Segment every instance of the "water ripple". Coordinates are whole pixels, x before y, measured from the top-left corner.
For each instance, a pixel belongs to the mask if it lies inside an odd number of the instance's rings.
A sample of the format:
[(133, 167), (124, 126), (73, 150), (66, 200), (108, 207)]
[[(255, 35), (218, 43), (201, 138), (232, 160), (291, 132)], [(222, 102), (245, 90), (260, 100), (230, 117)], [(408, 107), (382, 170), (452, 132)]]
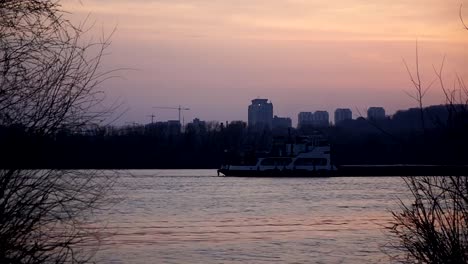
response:
[(391, 217), (389, 210), (397, 206), (395, 198), (406, 193), (400, 178), (292, 178), (238, 178), (216, 177), (215, 170), (149, 170), (145, 171), (131, 171), (131, 177), (123, 177), (117, 188), (120, 195), (126, 198), (115, 209), (100, 216), (108, 222), (107, 234), (96, 257), (98, 262), (109, 263), (335, 263), (387, 263), (390, 259), (379, 249), (388, 239), (382, 230), (388, 223)]

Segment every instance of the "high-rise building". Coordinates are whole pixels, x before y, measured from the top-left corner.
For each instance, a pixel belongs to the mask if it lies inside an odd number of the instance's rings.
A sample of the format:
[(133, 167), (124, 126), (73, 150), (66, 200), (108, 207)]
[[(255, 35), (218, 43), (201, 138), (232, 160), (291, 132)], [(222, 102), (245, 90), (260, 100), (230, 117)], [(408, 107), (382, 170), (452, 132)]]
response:
[(313, 120), (314, 116), (312, 112), (300, 112), (298, 115), (298, 126), (299, 128), (304, 126), (311, 125), (313, 124)]
[(313, 116), (313, 123), (315, 126), (324, 127), (329, 125), (329, 115), (327, 111), (316, 111)]
[(334, 115), (334, 119), (335, 125), (336, 125), (345, 120), (351, 120), (352, 118), (352, 112), (350, 109), (346, 108), (338, 108), (337, 110), (336, 108)]
[(272, 128), (287, 128), (292, 127), (292, 122), (291, 118), (286, 117), (282, 117), (274, 116), (273, 119), (272, 124)]
[(370, 107), (367, 111), (367, 115), (368, 119), (385, 119), (385, 111), (383, 107)]
[(251, 104), (248, 108), (248, 123), (249, 127), (264, 128), (266, 127), (272, 129), (273, 113), (273, 106), (272, 102), (268, 103), (268, 99), (254, 99)]
[(317, 111), (313, 113), (311, 112), (300, 112), (298, 115), (298, 127), (309, 126), (323, 127), (329, 125), (329, 115), (327, 111)]

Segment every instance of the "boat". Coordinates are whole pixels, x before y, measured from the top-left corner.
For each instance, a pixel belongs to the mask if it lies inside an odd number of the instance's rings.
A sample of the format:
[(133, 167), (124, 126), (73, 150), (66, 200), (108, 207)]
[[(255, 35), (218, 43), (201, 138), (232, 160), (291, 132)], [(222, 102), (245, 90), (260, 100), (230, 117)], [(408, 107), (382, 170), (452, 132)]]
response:
[(229, 176), (252, 177), (324, 177), (331, 176), (336, 172), (337, 168), (332, 164), (330, 156), (330, 143), (321, 136), (303, 136), (298, 138), (293, 142), (287, 142), (274, 144), (275, 150), (270, 152), (263, 156), (259, 155), (254, 159), (249, 162), (243, 159), (239, 162), (229, 162), (221, 166), (218, 171), (218, 175)]

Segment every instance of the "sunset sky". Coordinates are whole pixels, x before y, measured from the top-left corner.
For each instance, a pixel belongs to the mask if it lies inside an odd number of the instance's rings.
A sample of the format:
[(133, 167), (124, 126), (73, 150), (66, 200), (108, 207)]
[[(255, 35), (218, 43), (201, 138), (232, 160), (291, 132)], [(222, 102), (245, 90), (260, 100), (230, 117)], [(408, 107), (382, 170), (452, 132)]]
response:
[[(402, 59), (406, 58), (410, 67), (414, 66), (416, 39), (419, 44), (421, 69), (424, 85), (434, 80), (432, 65), (439, 65), (446, 54), (446, 81), (450, 87), (456, 73), (468, 80), (468, 31), (464, 30), (458, 15), (460, 4), (465, 3), (465, 13), (468, 21), (468, 1), (458, 0), (337, 0), (333, 1), (317, 0), (107, 0), (67, 0), (64, 8), (73, 13), (73, 19), (82, 20), (88, 15), (95, 24), (94, 31), (96, 36), (117, 29), (104, 64), (105, 69), (130, 68), (119, 73), (121, 77), (110, 80), (103, 84), (108, 93), (109, 100), (122, 100), (128, 110), (119, 122), (150, 123), (148, 115), (155, 114), (157, 120), (177, 119), (177, 111), (154, 110), (151, 106), (185, 106), (192, 109), (184, 114), (186, 122), (196, 117), (205, 120), (246, 120), (249, 101), (257, 97), (268, 98), (273, 102), (276, 116), (289, 116), (296, 120), (299, 111), (328, 110), (332, 120), (334, 108), (349, 107), (357, 116), (357, 109), (364, 112), (369, 106), (384, 106), (389, 114), (398, 109), (413, 107), (415, 103), (404, 91), (411, 92), (412, 87)], [(427, 95), (425, 105), (443, 103), (439, 86), (435, 85)]]

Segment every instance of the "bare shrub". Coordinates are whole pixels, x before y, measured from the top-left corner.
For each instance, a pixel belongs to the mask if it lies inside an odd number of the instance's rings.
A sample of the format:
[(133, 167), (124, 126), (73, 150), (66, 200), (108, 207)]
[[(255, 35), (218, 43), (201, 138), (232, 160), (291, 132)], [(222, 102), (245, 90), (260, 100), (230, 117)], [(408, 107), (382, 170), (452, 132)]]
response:
[(79, 263), (88, 261), (99, 244), (102, 237), (100, 233), (102, 230), (93, 215), (96, 211), (104, 209), (114, 201), (110, 201), (109, 191), (114, 183), (118, 173), (111, 172), (46, 170), (38, 171), (15, 170), (0, 170), (0, 263), (62, 263), (66, 262)]
[(404, 180), (411, 194), (411, 203), (401, 202), (399, 211), (393, 211), (393, 226), (388, 230), (397, 238), (397, 242), (391, 246), (406, 253), (402, 255), (394, 255), (397, 260), (404, 263), (468, 263), (468, 176), (425, 176), (423, 177), (405, 177)]
[[(83, 25), (73, 25), (66, 17), (59, 2), (54, 0), (0, 0), (0, 127), (19, 129), (27, 133), (45, 137), (52, 136), (62, 130), (75, 131), (87, 125), (101, 123), (114, 108), (103, 108), (104, 93), (97, 88), (107, 78), (109, 73), (101, 71), (100, 66), (105, 50), (110, 44), (110, 37), (101, 37), (98, 41), (85, 37), (90, 28)], [(110, 201), (106, 198), (117, 176), (115, 172), (44, 170), (22, 170), (20, 161), (13, 164), (0, 163), (0, 263), (43, 263), (84, 262), (88, 260), (90, 251), (83, 246), (95, 245), (100, 241), (99, 231), (93, 223), (93, 212), (102, 208)]]
[[(390, 246), (393, 251), (390, 255), (400, 262), (405, 263), (468, 263), (468, 175), (463, 176), (439, 176), (403, 177), (410, 194), (406, 201), (400, 200), (400, 210), (392, 212), (393, 220), (389, 232), (396, 238)], [(438, 127), (444, 130), (447, 137), (446, 143), (455, 156), (466, 155), (468, 143), (466, 136), (468, 132), (468, 90), (462, 78), (456, 75), (452, 88), (448, 88), (444, 81), (443, 71), (445, 62), (445, 57), (439, 67), (433, 66), (435, 78), (444, 94), (448, 118), (445, 122), (437, 122)], [(412, 82), (416, 91), (414, 99), (418, 102), (422, 120), (425, 114), (421, 103), (425, 92), (421, 87), (419, 77), (415, 80), (407, 67)], [(460, 7), (460, 17), (464, 27), (468, 29), (463, 22), (462, 7)], [(416, 76), (419, 76), (418, 58), (416, 64)], [(425, 142), (429, 147), (431, 142)]]

